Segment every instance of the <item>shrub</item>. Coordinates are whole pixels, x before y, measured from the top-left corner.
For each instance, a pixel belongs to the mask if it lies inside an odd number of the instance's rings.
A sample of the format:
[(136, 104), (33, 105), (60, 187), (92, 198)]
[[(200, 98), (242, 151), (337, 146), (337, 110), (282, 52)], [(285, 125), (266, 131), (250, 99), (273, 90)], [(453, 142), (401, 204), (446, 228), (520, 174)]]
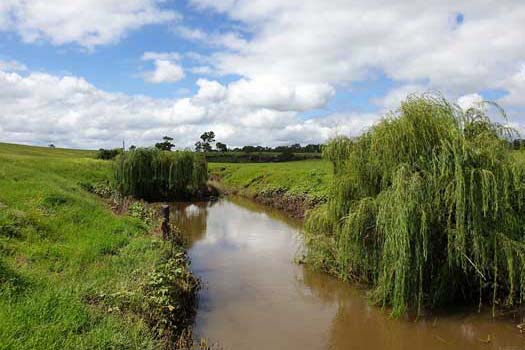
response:
[(131, 204), (128, 208), (128, 214), (131, 216), (139, 219), (147, 225), (150, 226), (154, 226), (156, 219), (156, 213), (152, 208), (148, 208), (143, 202), (137, 201)]
[(101, 147), (97, 153), (96, 158), (98, 159), (107, 160), (111, 160), (115, 158), (120, 154), (123, 152), (121, 148), (109, 149), (102, 149)]
[(311, 214), (307, 223), (309, 256), (317, 265), (346, 279), (358, 280), (371, 285), (373, 299), (383, 306), (392, 305), (392, 314), (397, 317), (414, 307), (419, 313), (424, 306), (438, 306), (457, 301), (490, 301), (493, 307), (497, 304), (514, 305), (523, 302), (525, 295), (525, 218), (523, 214), (525, 199), (525, 171), (512, 157), (508, 140), (513, 131), (490, 120), (484, 107), (465, 111), (439, 97), (424, 95), (408, 97), (398, 112), (387, 115), (382, 121), (356, 140), (341, 137), (333, 139), (323, 150), (324, 156), (334, 163), (334, 180), (328, 203)]
[(143, 287), (145, 297), (142, 305), (144, 314), (146, 315), (149, 322), (162, 338), (167, 338), (176, 341), (182, 332), (190, 325), (194, 318), (197, 292), (200, 287), (199, 281), (194, 277), (189, 268), (189, 262), (187, 256), (180, 247), (179, 251), (174, 253), (172, 257), (168, 258), (157, 266), (154, 272), (150, 273)]
[(103, 198), (110, 198), (114, 193), (114, 191), (111, 185), (108, 181), (104, 181), (95, 183), (87, 182), (80, 182), (79, 185), (80, 187), (89, 192), (97, 195)]
[(117, 188), (122, 194), (149, 200), (162, 200), (187, 199), (199, 195), (206, 189), (207, 175), (207, 164), (203, 155), (185, 151), (167, 152), (152, 148), (148, 149), (139, 148), (133, 151), (124, 153), (117, 158), (115, 166), (115, 177)]

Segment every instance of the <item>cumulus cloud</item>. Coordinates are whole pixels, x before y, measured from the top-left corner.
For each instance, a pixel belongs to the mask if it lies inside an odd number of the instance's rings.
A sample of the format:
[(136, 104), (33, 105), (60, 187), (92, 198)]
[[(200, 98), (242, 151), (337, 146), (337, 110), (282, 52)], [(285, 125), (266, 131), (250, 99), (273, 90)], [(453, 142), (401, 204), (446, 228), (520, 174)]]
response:
[[(525, 42), (522, 38), (525, 19), (525, 3), (519, 0), (497, 1), (468, 1), (456, 2), (433, 0), (423, 2), (374, 0), (364, 2), (357, 0), (337, 0), (333, 1), (299, 0), (286, 1), (272, 0), (191, 0), (197, 8), (206, 8), (225, 14), (242, 25), (249, 34), (250, 40), (232, 52), (218, 52), (213, 56), (217, 69), (226, 74), (236, 74), (252, 79), (271, 74), (285, 81), (306, 81), (314, 83), (344, 84), (369, 78), (370, 70), (378, 70), (385, 73), (389, 78), (409, 84), (417, 84), (423, 80), (437, 90), (447, 90), (459, 94), (469, 91), (477, 91), (494, 87), (498, 82), (516, 71), (517, 63), (525, 57)], [(463, 19), (460, 23), (456, 20), (460, 13)]]
[(516, 106), (525, 107), (525, 64), (523, 64), (518, 71), (505, 81), (503, 82), (502, 87), (506, 87), (508, 91), (508, 95), (503, 98), (499, 101), (505, 104)]
[(200, 75), (209, 75), (214, 73), (213, 69), (209, 66), (194, 66), (189, 69), (192, 73)]
[(470, 94), (464, 95), (462, 96), (457, 99), (457, 103), (461, 109), (466, 110), (473, 107), (480, 107), (482, 103), (484, 100), (482, 96), (477, 93), (472, 93)]
[(179, 25), (175, 28), (175, 32), (182, 37), (186, 39), (196, 41), (200, 41), (212, 46), (220, 47), (229, 49), (236, 50), (240, 49), (247, 44), (246, 40), (242, 38), (240, 34), (236, 32), (214, 33), (208, 33), (199, 29), (193, 28), (188, 27), (183, 25)]
[(178, 61), (181, 59), (181, 55), (177, 52), (156, 52), (148, 51), (143, 54), (142, 59), (146, 61), (151, 60), (169, 60)]
[(83, 47), (92, 48), (96, 46), (116, 42), (131, 30), (135, 30), (146, 25), (162, 23), (178, 19), (179, 15), (175, 11), (161, 9), (159, 5), (163, 0), (99, 0), (81, 1), (59, 0), (50, 1), (46, 0), (4, 0), (0, 6), (0, 30), (16, 32), (26, 42), (30, 43), (41, 40), (45, 40), (57, 45), (75, 43)]
[(145, 52), (142, 57), (142, 59), (148, 61), (153, 60), (155, 68), (153, 71), (148, 71), (143, 74), (144, 80), (151, 83), (171, 83), (176, 82), (184, 78), (185, 76), (183, 68), (177, 63), (175, 61), (181, 58), (178, 53), (171, 52), (167, 53), (149, 52)]
[(340, 130), (347, 132), (359, 130), (370, 122), (370, 116), (351, 115), (304, 120), (294, 111), (282, 111), (260, 107), (234, 104), (229, 101), (229, 87), (214, 81), (201, 79), (197, 81), (198, 91), (193, 97), (169, 99), (157, 99), (145, 96), (106, 92), (97, 88), (82, 77), (52, 75), (47, 73), (29, 72), (25, 74), (0, 70), (0, 103), (2, 110), (0, 117), (0, 140), (8, 140), (12, 142), (45, 144), (52, 143), (60, 146), (89, 148), (114, 147), (124, 138), (128, 144), (151, 145), (165, 135), (172, 135), (180, 147), (191, 146), (203, 131), (214, 130), (218, 139), (232, 146), (251, 144), (275, 145), (293, 142), (322, 142), (327, 137), (335, 135)]
[(304, 111), (316, 108), (323, 107), (335, 92), (334, 88), (327, 84), (313, 84), (309, 83), (303, 84), (293, 84), (277, 79), (260, 78), (252, 80), (242, 79), (232, 83), (228, 87), (228, 98), (233, 104), (257, 107), (264, 107), (284, 111)]
[(204, 79), (200, 79), (196, 82), (199, 87), (198, 93), (192, 99), (198, 103), (203, 103), (216, 102), (224, 100), (226, 96), (227, 92), (227, 88), (218, 82), (216, 81), (211, 81)]
[(8, 0), (0, 2), (0, 30), (15, 32), (26, 42), (45, 40), (57, 45), (73, 43), (89, 48), (117, 41), (128, 32), (148, 24), (178, 21), (173, 27), (178, 36), (210, 47), (200, 52), (145, 52), (141, 57), (155, 68), (142, 74), (145, 80), (155, 83), (180, 81), (188, 73), (228, 77), (222, 82), (205, 79), (196, 80), (198, 90), (195, 95), (176, 99), (163, 99), (104, 92), (80, 77), (60, 76), (30, 72), (12, 63), (0, 63), (0, 104), (3, 108), (0, 118), (0, 135), (1, 139), (44, 142), (76, 146), (95, 147), (124, 138), (138, 144), (150, 144), (164, 134), (172, 134), (180, 145), (192, 145), (196, 134), (212, 128), (221, 140), (231, 145), (320, 142), (337, 133), (356, 135), (377, 120), (378, 114), (344, 112), (304, 120), (300, 113), (326, 107), (338, 89), (345, 89), (357, 82), (374, 80), (377, 73), (395, 87), (369, 101), (380, 111), (395, 109), (408, 94), (437, 90), (465, 107), (479, 99), (481, 91), (495, 89), (509, 92), (499, 101), (516, 115), (525, 108), (525, 42), (522, 37), (525, 20), (525, 3), (519, 0), (454, 2), (438, 0), (421, 1), (353, 0), (190, 0), (192, 10), (217, 12), (232, 20), (230, 28), (221, 27), (210, 32), (185, 26), (174, 11), (163, 9), (162, 0), (25, 1)]

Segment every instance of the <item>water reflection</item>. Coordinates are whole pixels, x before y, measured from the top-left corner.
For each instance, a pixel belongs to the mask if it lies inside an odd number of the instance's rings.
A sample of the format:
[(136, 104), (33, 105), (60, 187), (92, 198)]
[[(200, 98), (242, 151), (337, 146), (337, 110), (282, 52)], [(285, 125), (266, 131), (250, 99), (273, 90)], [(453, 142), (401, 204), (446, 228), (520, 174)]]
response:
[[(389, 319), (380, 309), (370, 306), (361, 291), (326, 275), (314, 272), (292, 262), (294, 255), (300, 247), (300, 222), (288, 219), (280, 213), (241, 199), (222, 200), (214, 204), (200, 203), (174, 205), (174, 215), (182, 230), (192, 237), (190, 253), (193, 271), (201, 277), (206, 286), (201, 292), (195, 332), (217, 342), (227, 349), (445, 349), (525, 349), (525, 340), (511, 323), (493, 321), (489, 315), (463, 314), (416, 322)], [(490, 336), (490, 343), (482, 342)]]
[(170, 205), (174, 224), (178, 227), (183, 238), (188, 247), (191, 247), (192, 243), (202, 239), (206, 233), (208, 209), (215, 202), (196, 202), (192, 203), (182, 202), (175, 202)]

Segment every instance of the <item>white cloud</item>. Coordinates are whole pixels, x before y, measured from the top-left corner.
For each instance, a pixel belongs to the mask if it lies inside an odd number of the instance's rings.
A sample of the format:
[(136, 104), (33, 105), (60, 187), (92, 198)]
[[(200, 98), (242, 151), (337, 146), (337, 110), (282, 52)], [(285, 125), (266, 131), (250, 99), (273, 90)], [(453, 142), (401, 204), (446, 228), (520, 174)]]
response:
[[(522, 0), (452, 1), (432, 0), (428, 1), (346, 0), (323, 1), (313, 0), (292, 0), (288, 1), (270, 0), (191, 0), (197, 8), (208, 8), (225, 14), (239, 23), (248, 34), (243, 38), (251, 38), (231, 52), (216, 52), (212, 59), (218, 70), (224, 74), (237, 74), (248, 79), (257, 79), (262, 76), (272, 75), (290, 84), (296, 81), (337, 85), (368, 79), (371, 70), (384, 72), (389, 78), (408, 84), (419, 84), (423, 81), (434, 89), (459, 95), (467, 91), (477, 91), (493, 88), (516, 71), (517, 65), (525, 56), (525, 42), (522, 37), (525, 20), (525, 4)], [(456, 17), (460, 12), (464, 17), (463, 23), (457, 23)]]
[(148, 51), (150, 52), (145, 52), (142, 57), (142, 60), (148, 61), (149, 60), (167, 60), (178, 61), (181, 59), (181, 55), (177, 52), (154, 52)]
[(73, 43), (89, 48), (118, 41), (131, 30), (135, 30), (146, 25), (162, 23), (175, 20), (180, 16), (173, 11), (161, 9), (159, 5), (163, 0), (83, 0), (79, 1), (65, 0), (30, 0), (3, 0), (0, 6), (0, 30), (16, 32), (26, 42), (33, 42), (41, 40), (49, 41), (53, 44), (58, 45)]
[(525, 107), (525, 64), (522, 64), (518, 72), (514, 74), (508, 79), (502, 83), (502, 87), (507, 87), (509, 94), (501, 99), (502, 103), (511, 105), (516, 106)]
[(218, 140), (232, 146), (251, 144), (275, 145), (279, 144), (320, 142), (341, 130), (348, 132), (357, 130), (370, 121), (369, 116), (360, 117), (353, 115), (304, 120), (294, 111), (282, 111), (254, 106), (232, 104), (229, 100), (229, 87), (216, 82), (202, 79), (197, 82), (198, 92), (192, 97), (169, 99), (157, 99), (145, 96), (106, 92), (97, 88), (81, 77), (63, 76), (32, 72), (25, 74), (0, 70), (0, 103), (2, 110), (0, 117), (0, 139), (14, 142), (40, 144), (54, 143), (58, 146), (88, 148), (117, 147), (124, 138), (128, 144), (151, 145), (165, 135), (172, 135), (179, 147), (191, 147), (201, 133), (207, 130), (214, 130)]
[(204, 79), (199, 79), (196, 83), (199, 87), (199, 91), (193, 98), (196, 103), (203, 103), (216, 102), (224, 100), (226, 96), (227, 92), (227, 88), (218, 82), (216, 81), (211, 81)]
[(209, 75), (214, 73), (213, 69), (209, 66), (194, 66), (196, 67), (192, 67), (189, 69), (192, 73), (200, 75)]
[(241, 37), (239, 33), (235, 32), (215, 33), (209, 34), (199, 29), (193, 28), (188, 27), (183, 25), (179, 25), (175, 28), (175, 32), (182, 37), (188, 40), (199, 41), (212, 46), (220, 47), (235, 50), (241, 49), (243, 47), (247, 44), (246, 40)]
[[(63, 77), (29, 72), (22, 74), (23, 66), (4, 62), (0, 66), (0, 104), (3, 108), (0, 118), (0, 137), (13, 140), (47, 140), (50, 135), (66, 145), (86, 145), (125, 138), (147, 145), (168, 132), (177, 138), (177, 145), (191, 145), (196, 134), (212, 128), (224, 142), (232, 145), (318, 142), (335, 133), (357, 134), (377, 119), (377, 114), (341, 113), (305, 120), (300, 117), (301, 112), (325, 107), (335, 93), (336, 88), (352, 88), (352, 83), (373, 80), (378, 71), (398, 86), (371, 100), (379, 110), (395, 109), (408, 94), (429, 91), (439, 91), (449, 98), (465, 106), (479, 98), (480, 90), (504, 89), (509, 93), (500, 100), (505, 108), (525, 107), (525, 42), (523, 38), (525, 3), (520, 0), (453, 1), (431, 0), (427, 1), (349, 0), (190, 0), (194, 9), (220, 12), (234, 21), (230, 28), (220, 26), (209, 33), (176, 23), (175, 30), (180, 37), (210, 46), (212, 54), (206, 55), (202, 52), (145, 52), (142, 59), (153, 64), (155, 69), (142, 74), (148, 82), (177, 82), (186, 75), (184, 69), (195, 74), (239, 76), (238, 80), (228, 83), (202, 79), (197, 81), (198, 91), (195, 95), (177, 99), (159, 99), (103, 92), (79, 77)], [(74, 43), (90, 48), (117, 41), (130, 31), (148, 24), (171, 22), (179, 18), (174, 11), (161, 9), (163, 0), (97, 0), (87, 1), (5, 0), (0, 3), (0, 30), (17, 32), (25, 42), (47, 40), (56, 45)], [(460, 12), (465, 19), (461, 24), (455, 20)]]
[(173, 83), (178, 81), (184, 78), (185, 76), (184, 72), (181, 66), (174, 62), (168, 60), (160, 59), (155, 59), (154, 62), (155, 68), (153, 71), (145, 72), (144, 77), (145, 81), (152, 83)]
[(232, 83), (228, 87), (228, 98), (231, 103), (239, 105), (245, 105), (254, 107), (269, 108), (282, 111), (303, 111), (323, 107), (336, 91), (329, 84), (298, 84), (290, 85), (285, 81), (269, 78), (259, 78), (261, 79), (251, 80), (242, 79)]
[(466, 110), (473, 107), (480, 107), (482, 103), (484, 100), (482, 96), (477, 93), (472, 93), (470, 94), (464, 95), (458, 98), (457, 103), (460, 107), (461, 109)]
[(208, 37), (207, 33), (204, 32), (198, 29), (190, 28), (186, 26), (180, 25), (176, 27), (175, 28), (175, 32), (185, 39), (194, 40), (206, 40)]

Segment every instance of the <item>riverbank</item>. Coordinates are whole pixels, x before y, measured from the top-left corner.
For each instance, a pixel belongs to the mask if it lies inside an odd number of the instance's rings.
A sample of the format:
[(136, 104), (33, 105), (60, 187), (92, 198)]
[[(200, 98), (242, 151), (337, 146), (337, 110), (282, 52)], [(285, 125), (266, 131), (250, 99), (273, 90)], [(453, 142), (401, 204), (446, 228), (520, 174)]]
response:
[(302, 218), (308, 210), (313, 208), (326, 201), (328, 194), (328, 189), (332, 176), (332, 164), (323, 160), (300, 161), (277, 163), (245, 163), (241, 164), (215, 163), (209, 163), (210, 178), (211, 184), (224, 194), (235, 194), (250, 198), (260, 203), (286, 211), (289, 215)]
[(195, 280), (188, 268), (189, 263), (183, 248), (164, 241), (155, 230), (158, 223), (154, 215), (139, 204), (132, 205), (126, 215), (117, 215), (112, 210), (112, 203), (86, 191), (93, 184), (103, 183), (111, 178), (111, 162), (93, 159), (94, 152), (0, 144), (0, 349), (162, 349), (189, 324), (196, 292)]

